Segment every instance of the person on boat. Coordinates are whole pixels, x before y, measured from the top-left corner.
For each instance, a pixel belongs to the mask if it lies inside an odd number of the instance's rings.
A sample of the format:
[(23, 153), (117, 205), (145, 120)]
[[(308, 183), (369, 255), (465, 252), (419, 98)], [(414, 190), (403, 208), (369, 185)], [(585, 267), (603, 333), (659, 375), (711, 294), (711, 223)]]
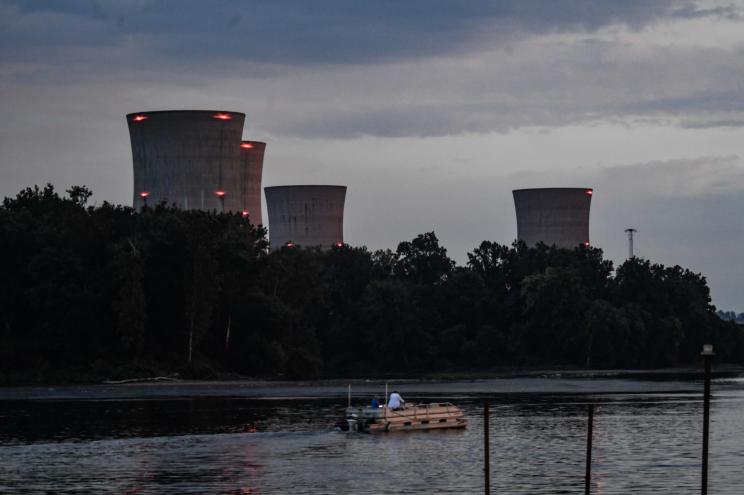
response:
[(379, 403), (376, 398), (373, 398), (370, 405), (371, 408), (375, 409), (379, 408)]
[(398, 392), (394, 390), (390, 395), (387, 407), (390, 409), (395, 410), (403, 408), (405, 403), (401, 396)]

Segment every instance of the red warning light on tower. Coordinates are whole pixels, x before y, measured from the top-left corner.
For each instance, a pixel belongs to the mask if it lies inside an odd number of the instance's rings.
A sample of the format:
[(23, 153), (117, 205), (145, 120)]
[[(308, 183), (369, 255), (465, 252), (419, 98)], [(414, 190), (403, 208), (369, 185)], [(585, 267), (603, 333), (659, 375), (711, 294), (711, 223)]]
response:
[(254, 147), (254, 145), (250, 143), (244, 142), (242, 143), (241, 143), (240, 147), (246, 149), (250, 149)]
[(586, 240), (583, 244), (583, 246), (587, 248), (590, 247), (590, 243), (587, 241)]
[(341, 242), (338, 242), (334, 245), (338, 248), (341, 248), (345, 245)]
[(232, 118), (232, 116), (226, 113), (218, 113), (214, 115), (213, 114), (213, 118), (221, 120), (231, 120)]
[(139, 194), (141, 198), (145, 199), (149, 196), (149, 192), (143, 191), (144, 192), (140, 192)]
[(149, 117), (146, 115), (138, 114), (140, 115), (135, 115), (132, 120), (136, 122), (140, 122), (148, 119)]
[(225, 192), (224, 190), (217, 190), (216, 192), (215, 190), (215, 195), (217, 195), (219, 197), (224, 197), (226, 193)]
[(593, 190), (591, 189), (587, 189), (585, 192), (586, 194), (591, 196), (592, 194), (593, 196)]
[(250, 215), (249, 211), (247, 210), (243, 210), (242, 212), (242, 216), (245, 217), (249, 217)]

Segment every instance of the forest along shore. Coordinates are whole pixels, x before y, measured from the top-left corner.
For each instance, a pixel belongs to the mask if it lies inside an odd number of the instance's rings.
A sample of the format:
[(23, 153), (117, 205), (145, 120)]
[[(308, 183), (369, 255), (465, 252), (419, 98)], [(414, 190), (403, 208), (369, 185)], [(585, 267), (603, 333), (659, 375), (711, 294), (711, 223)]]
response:
[(584, 245), (569, 249), (516, 242), (509, 246), (486, 240), (473, 248), (463, 266), (451, 259), (434, 232), (425, 232), (390, 249), (371, 251), (363, 246), (340, 245), (326, 251), (295, 246), (267, 250), (266, 230), (238, 214), (181, 210), (161, 204), (139, 210), (110, 204), (87, 206), (91, 191), (75, 185), (62, 196), (51, 185), (26, 189), (0, 206), (0, 315), (0, 385), (106, 382), (177, 375), (182, 379), (219, 379), (244, 377), (303, 379), (322, 377), (486, 374), (495, 368), (558, 366), (577, 369), (646, 369), (698, 365), (703, 344), (713, 344), (717, 363), (744, 365), (744, 329), (717, 316), (705, 277), (680, 266), (666, 266), (633, 256), (615, 268), (599, 248)]

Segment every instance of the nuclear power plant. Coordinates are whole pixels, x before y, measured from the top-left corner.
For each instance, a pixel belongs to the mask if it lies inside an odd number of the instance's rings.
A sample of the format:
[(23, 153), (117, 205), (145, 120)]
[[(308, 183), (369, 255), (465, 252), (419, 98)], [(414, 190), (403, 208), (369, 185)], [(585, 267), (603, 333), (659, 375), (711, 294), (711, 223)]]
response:
[[(133, 205), (137, 207), (164, 202), (186, 209), (215, 210), (219, 212), (242, 212), (246, 215), (250, 214), (250, 208), (255, 208), (255, 199), (250, 195), (258, 188), (258, 200), (260, 204), (260, 178), (265, 143), (256, 143), (252, 145), (261, 152), (255, 153), (241, 146), (245, 115), (241, 112), (197, 110), (178, 110), (174, 111), (154, 111), (128, 114), (127, 119), (130, 135), (134, 169), (134, 196)], [(258, 174), (258, 185), (246, 184), (247, 180), (256, 180), (256, 169)], [(260, 206), (255, 215), (257, 223), (261, 223)]]
[[(133, 113), (126, 115), (131, 141), (134, 176), (133, 207), (138, 208), (163, 202), (185, 209), (240, 213), (255, 225), (262, 224), (262, 178), (266, 142), (242, 139), (245, 114), (240, 112), (209, 110), (171, 110)], [(344, 244), (343, 227), (346, 187), (323, 185), (268, 186), (264, 190), (267, 201), (271, 249), (294, 245), (327, 249)], [(513, 190), (517, 221), (517, 238), (532, 247), (539, 242), (571, 249), (581, 245), (589, 245), (589, 218), (593, 190), (589, 188), (542, 188)]]
[(574, 248), (580, 245), (589, 246), (589, 226), (590, 210), (593, 188), (539, 188), (537, 189), (519, 189), (513, 191), (517, 222), (517, 239), (524, 242), (530, 247), (540, 242), (562, 248)]
[[(131, 113), (126, 116), (129, 128), (133, 159), (134, 179), (133, 207), (138, 208), (163, 202), (180, 208), (222, 212), (239, 212), (255, 225), (262, 224), (262, 177), (266, 142), (241, 139), (246, 115), (240, 112), (205, 110), (174, 110)], [(299, 186), (266, 187), (271, 247), (275, 248), (289, 243), (309, 247), (319, 246), (326, 249), (343, 243), (343, 217), (346, 186)]]
[(270, 230), (270, 248), (275, 249), (289, 245), (298, 245), (304, 247), (320, 247), (326, 249), (343, 244), (343, 221), (346, 186), (312, 185), (265, 187)]

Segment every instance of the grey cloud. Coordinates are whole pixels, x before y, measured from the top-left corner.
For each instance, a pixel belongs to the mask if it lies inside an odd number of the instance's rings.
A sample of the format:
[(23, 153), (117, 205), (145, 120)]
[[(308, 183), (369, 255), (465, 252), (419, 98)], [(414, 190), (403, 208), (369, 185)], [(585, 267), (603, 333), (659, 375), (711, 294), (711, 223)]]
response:
[(248, 60), (275, 63), (303, 64), (314, 63), (354, 63), (446, 54), (510, 39), (519, 33), (538, 33), (595, 30), (611, 24), (625, 24), (637, 28), (660, 19), (697, 12), (692, 2), (683, 0), (644, 0), (608, 1), (567, 0), (547, 2), (534, 0), (459, 2), (447, 0), (352, 2), (337, 0), (308, 1), (240, 2), (227, 0), (205, 2), (173, 1), (105, 2), (85, 1), (63, 2), (6, 1), (2, 7), (2, 56), (7, 59), (22, 57), (24, 49), (57, 46), (139, 46), (128, 63), (148, 63), (167, 56), (188, 65), (196, 63), (211, 65), (216, 61)]
[(734, 60), (744, 60), (744, 48), (728, 49), (662, 46), (629, 49), (625, 46), (602, 41), (550, 46), (539, 40), (514, 45), (514, 54), (498, 50), (454, 58), (425, 59), (411, 64), (387, 64), (364, 69), (327, 71), (298, 79), (293, 75), (256, 85), (259, 94), (281, 91), (281, 98), (288, 102), (287, 113), (261, 116), (268, 130), (276, 134), (308, 137), (405, 136), (435, 136), (471, 132), (505, 132), (524, 127), (549, 127), (605, 121), (633, 125), (638, 122), (653, 122), (691, 127), (715, 126), (738, 122), (744, 113), (744, 95), (737, 86), (744, 75), (744, 65)]
[[(692, 112), (704, 112), (719, 111), (744, 112), (744, 92), (732, 90), (722, 90), (718, 88), (708, 88), (704, 90), (693, 90), (690, 94), (677, 97), (669, 97), (645, 98), (640, 101), (629, 102), (623, 106), (623, 111), (636, 113), (663, 112), (670, 114), (676, 114)], [(689, 126), (684, 121), (681, 126)]]
[[(316, 118), (298, 121), (282, 122), (268, 128), (270, 132), (279, 135), (301, 136), (305, 138), (323, 138), (332, 137), (349, 139), (367, 135), (381, 137), (411, 136), (416, 137), (434, 137), (452, 134), (454, 129), (476, 132), (499, 131), (504, 132), (520, 126), (520, 122), (516, 120), (506, 123), (494, 118), (493, 114), (500, 114), (498, 108), (468, 104), (459, 105), (443, 103), (435, 105), (407, 105), (402, 108), (392, 106), (380, 109), (370, 108), (365, 110), (347, 111), (332, 108), (316, 115)], [(515, 109), (510, 108), (509, 114), (513, 115)]]
[(673, 15), (674, 17), (691, 19), (705, 17), (714, 17), (731, 20), (742, 20), (742, 15), (741, 10), (735, 6), (730, 4), (731, 5), (720, 6), (709, 8), (699, 8), (693, 5), (688, 5), (674, 10)]
[(744, 75), (744, 50), (644, 45), (639, 47), (591, 34), (604, 26), (623, 24), (637, 29), (663, 19), (734, 16), (734, 7), (703, 9), (688, 1), (523, 1), (477, 2), (422, 1), (402, 2), (290, 1), (268, 2), (97, 2), (80, 0), (73, 2), (6, 2), (0, 5), (0, 78), (10, 99), (24, 86), (90, 86), (92, 95), (117, 91), (139, 96), (141, 103), (181, 101), (178, 107), (207, 99), (236, 102), (236, 108), (248, 110), (262, 132), (282, 136), (352, 138), (360, 136), (438, 136), (472, 132), (505, 132), (524, 127), (550, 127), (606, 121), (628, 124), (638, 120), (675, 119), (683, 126), (705, 126), (704, 121), (737, 121), (744, 110), (744, 96), (737, 84)]
[(613, 187), (646, 194), (655, 197), (698, 197), (714, 194), (744, 193), (744, 168), (739, 157), (733, 156), (716, 156), (648, 162), (641, 164), (609, 167), (598, 171), (598, 180)]
[(688, 129), (699, 129), (722, 128), (739, 128), (744, 127), (744, 119), (730, 119), (714, 120), (701, 119), (697, 120), (684, 120), (680, 123), (680, 127)]
[(744, 164), (738, 155), (727, 156), (707, 156), (683, 159), (676, 159), (617, 165), (597, 168), (590, 171), (579, 169), (558, 174), (544, 171), (538, 173), (532, 172), (516, 174), (509, 179), (515, 182), (520, 181), (526, 184), (522, 187), (540, 187), (540, 184), (561, 182), (566, 184), (590, 181), (587, 185), (596, 188), (601, 196), (603, 188), (616, 194), (624, 191), (628, 194), (666, 200), (670, 198), (700, 198), (713, 195), (744, 194)]

